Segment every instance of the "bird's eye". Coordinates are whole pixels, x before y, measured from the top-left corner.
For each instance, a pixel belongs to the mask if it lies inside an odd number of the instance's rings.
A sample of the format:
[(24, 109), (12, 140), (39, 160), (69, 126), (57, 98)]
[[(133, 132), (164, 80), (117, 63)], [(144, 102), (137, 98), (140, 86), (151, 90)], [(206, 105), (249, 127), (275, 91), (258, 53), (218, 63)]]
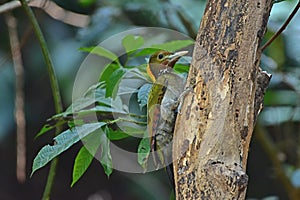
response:
[(159, 60), (163, 59), (164, 55), (163, 54), (159, 54), (158, 57)]

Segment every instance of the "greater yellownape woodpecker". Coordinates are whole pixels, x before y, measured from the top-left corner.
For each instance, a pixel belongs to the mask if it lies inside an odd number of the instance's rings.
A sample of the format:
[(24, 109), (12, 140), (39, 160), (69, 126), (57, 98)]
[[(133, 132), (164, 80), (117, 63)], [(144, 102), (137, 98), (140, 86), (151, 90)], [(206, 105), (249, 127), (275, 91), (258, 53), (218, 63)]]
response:
[(176, 62), (184, 55), (188, 53), (188, 51), (181, 51), (173, 53), (166, 51), (158, 51), (150, 57), (147, 68), (147, 72), (153, 82), (153, 85), (149, 94), (147, 107), (148, 111), (148, 131), (150, 139), (150, 146), (153, 153), (154, 164), (156, 168), (165, 167), (169, 176), (170, 182), (174, 185), (172, 160), (172, 146), (173, 134), (177, 112), (177, 109), (180, 102), (179, 98), (183, 92), (186, 80), (182, 77), (174, 72), (173, 68)]

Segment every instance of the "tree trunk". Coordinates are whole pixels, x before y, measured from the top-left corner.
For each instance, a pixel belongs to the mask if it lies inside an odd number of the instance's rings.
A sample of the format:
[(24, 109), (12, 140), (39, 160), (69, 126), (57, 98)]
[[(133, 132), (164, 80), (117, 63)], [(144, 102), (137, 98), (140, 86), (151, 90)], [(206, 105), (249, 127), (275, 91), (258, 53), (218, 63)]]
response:
[(272, 4), (272, 0), (208, 0), (205, 12), (197, 35), (192, 62), (186, 86), (191, 89), (187, 94), (176, 122), (173, 146), (174, 172), (176, 187), (176, 199), (244, 199), (248, 182), (248, 177), (245, 172), (250, 141), (257, 116), (262, 108), (263, 96), (270, 79), (270, 75), (260, 70), (259, 66), (261, 53), (259, 49), (260, 43), (265, 32), (268, 19)]

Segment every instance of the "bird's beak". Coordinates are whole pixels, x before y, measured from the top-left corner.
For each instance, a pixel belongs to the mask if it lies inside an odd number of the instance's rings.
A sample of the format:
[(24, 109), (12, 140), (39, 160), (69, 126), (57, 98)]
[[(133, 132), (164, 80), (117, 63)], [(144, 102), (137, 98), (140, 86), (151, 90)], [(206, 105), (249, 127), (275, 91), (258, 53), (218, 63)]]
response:
[(169, 59), (169, 62), (175, 62), (173, 61), (177, 62), (178, 59), (179, 61), (179, 58), (187, 54), (189, 52), (187, 51), (179, 51), (174, 53), (173, 53), (167, 56), (167, 59)]

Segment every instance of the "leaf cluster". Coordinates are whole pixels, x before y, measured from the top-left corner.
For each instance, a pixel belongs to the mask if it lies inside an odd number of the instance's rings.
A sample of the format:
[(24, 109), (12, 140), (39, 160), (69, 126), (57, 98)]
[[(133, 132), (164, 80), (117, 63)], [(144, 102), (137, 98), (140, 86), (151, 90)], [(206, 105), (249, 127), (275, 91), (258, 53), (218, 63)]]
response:
[[(73, 174), (71, 186), (73, 186), (87, 170), (94, 158), (98, 158), (107, 176), (110, 176), (113, 170), (113, 163), (110, 151), (110, 145), (111, 141), (124, 139), (130, 137), (137, 137), (142, 138), (137, 149), (138, 156), (137, 161), (144, 167), (143, 163), (150, 151), (146, 128), (147, 124), (147, 103), (148, 97), (152, 84), (146, 72), (146, 62), (136, 66), (131, 66), (127, 64), (132, 60), (143, 57), (144, 58), (161, 49), (171, 51), (175, 51), (186, 47), (194, 43), (190, 40), (178, 40), (169, 42), (162, 44), (153, 45), (147, 48), (142, 48), (145, 42), (141, 36), (127, 35), (122, 40), (122, 45), (125, 50), (127, 59), (122, 62), (116, 54), (100, 46), (92, 47), (84, 47), (79, 50), (112, 60), (105, 66), (99, 77), (99, 81), (88, 89), (82, 97), (75, 100), (64, 112), (50, 117), (35, 138), (37, 138), (59, 126), (65, 125), (67, 128), (57, 136), (53, 138), (53, 144), (42, 147), (34, 159), (32, 169), (32, 175), (37, 170), (48, 164), (51, 160), (70, 148), (73, 145), (81, 141), (83, 145), (76, 156), (73, 168)], [(175, 68), (180, 73), (187, 73), (188, 67), (182, 63), (178, 63)]]

